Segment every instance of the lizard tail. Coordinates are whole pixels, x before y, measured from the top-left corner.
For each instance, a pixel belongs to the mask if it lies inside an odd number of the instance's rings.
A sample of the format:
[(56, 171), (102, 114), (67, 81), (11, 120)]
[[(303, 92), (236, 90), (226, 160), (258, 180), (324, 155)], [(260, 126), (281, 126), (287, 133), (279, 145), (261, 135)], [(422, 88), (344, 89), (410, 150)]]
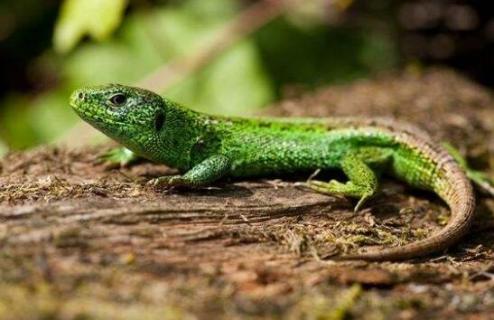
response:
[(464, 172), (450, 156), (444, 153), (438, 155), (440, 166), (444, 174), (442, 178), (438, 179), (433, 189), (446, 203), (449, 207), (451, 211), (451, 217), (447, 225), (441, 230), (429, 237), (425, 239), (402, 246), (364, 252), (336, 257), (336, 260), (356, 260), (379, 261), (393, 261), (410, 259), (428, 255), (437, 252), (444, 250), (458, 242), (468, 231), (471, 225), (474, 216), (475, 202), (475, 198), (472, 186), (469, 180)]

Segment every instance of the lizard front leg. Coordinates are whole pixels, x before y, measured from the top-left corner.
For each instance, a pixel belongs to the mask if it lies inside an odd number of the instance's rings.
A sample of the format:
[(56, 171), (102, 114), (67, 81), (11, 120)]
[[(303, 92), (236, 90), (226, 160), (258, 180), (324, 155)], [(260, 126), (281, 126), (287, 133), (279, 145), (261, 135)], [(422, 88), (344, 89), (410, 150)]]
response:
[(231, 163), (230, 159), (228, 157), (221, 155), (214, 155), (204, 160), (182, 175), (164, 176), (151, 180), (151, 184), (158, 186), (170, 186), (197, 187), (206, 185), (219, 179), (229, 172)]
[(379, 168), (385, 165), (390, 159), (392, 152), (388, 150), (368, 147), (354, 152), (350, 152), (343, 157), (340, 164), (342, 170), (349, 179), (349, 181), (345, 183), (334, 180), (327, 182), (308, 179), (307, 184), (308, 187), (318, 192), (328, 194), (337, 194), (360, 199), (353, 210), (358, 211), (366, 201), (374, 196), (378, 188), (378, 178), (375, 171), (370, 167)]
[(100, 160), (106, 163), (110, 167), (125, 167), (137, 161), (140, 157), (130, 150), (124, 147), (118, 147), (110, 150), (101, 156)]

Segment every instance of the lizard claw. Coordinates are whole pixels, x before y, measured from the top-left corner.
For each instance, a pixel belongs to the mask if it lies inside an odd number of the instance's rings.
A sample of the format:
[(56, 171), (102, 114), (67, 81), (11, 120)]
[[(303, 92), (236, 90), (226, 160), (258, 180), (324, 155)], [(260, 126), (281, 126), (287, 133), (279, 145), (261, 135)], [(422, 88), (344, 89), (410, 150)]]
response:
[(354, 213), (356, 213), (360, 211), (365, 204), (367, 200), (371, 198), (373, 195), (373, 193), (363, 194), (362, 196), (359, 200), (354, 208)]
[(156, 178), (149, 181), (148, 184), (154, 187), (171, 187), (182, 186), (186, 185), (186, 183), (182, 177), (178, 175), (173, 175), (175, 176), (165, 176)]

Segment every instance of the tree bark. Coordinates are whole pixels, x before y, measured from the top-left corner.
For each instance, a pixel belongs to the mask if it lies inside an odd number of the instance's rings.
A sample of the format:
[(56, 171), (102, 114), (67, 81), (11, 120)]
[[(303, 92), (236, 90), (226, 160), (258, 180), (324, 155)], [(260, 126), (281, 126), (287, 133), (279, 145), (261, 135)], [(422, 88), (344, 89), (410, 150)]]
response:
[[(330, 258), (339, 252), (356, 250), (369, 246), (393, 246), (420, 239), (443, 226), (449, 215), (447, 208), (432, 194), (415, 191), (395, 181), (384, 180), (379, 196), (360, 212), (354, 213), (352, 200), (317, 194), (296, 186), (294, 182), (307, 177), (283, 177), (244, 181), (223, 181), (211, 187), (197, 190), (157, 190), (145, 184), (150, 178), (173, 172), (166, 166), (141, 163), (129, 168), (107, 169), (96, 160), (106, 147), (71, 150), (65, 147), (41, 147), (36, 150), (8, 154), (0, 163), (0, 319), (72, 318), (176, 319), (215, 318), (321, 318), (338, 319), (344, 316), (409, 318), (457, 316), (487, 318), (494, 309), (492, 294), (493, 225), (492, 200), (481, 198), (473, 231), (459, 244), (442, 254), (403, 263), (334, 262)], [(492, 172), (494, 100), (489, 92), (447, 70), (430, 70), (422, 74), (392, 74), (346, 86), (331, 87), (300, 98), (284, 101), (268, 109), (267, 114), (288, 116), (368, 115), (392, 116), (421, 125), (439, 139), (450, 141), (463, 151), (476, 167)]]

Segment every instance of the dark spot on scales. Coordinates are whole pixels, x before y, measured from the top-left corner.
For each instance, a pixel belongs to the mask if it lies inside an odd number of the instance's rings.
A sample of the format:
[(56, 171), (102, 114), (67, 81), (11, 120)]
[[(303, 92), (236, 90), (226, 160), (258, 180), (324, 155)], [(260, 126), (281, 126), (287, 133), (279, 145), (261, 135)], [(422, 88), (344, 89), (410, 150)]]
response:
[(165, 117), (163, 113), (162, 112), (158, 112), (155, 116), (154, 122), (154, 126), (156, 131), (161, 131), (162, 127), (163, 128), (165, 120)]
[(272, 123), (266, 122), (260, 122), (256, 125), (260, 128), (271, 128), (273, 126)]

